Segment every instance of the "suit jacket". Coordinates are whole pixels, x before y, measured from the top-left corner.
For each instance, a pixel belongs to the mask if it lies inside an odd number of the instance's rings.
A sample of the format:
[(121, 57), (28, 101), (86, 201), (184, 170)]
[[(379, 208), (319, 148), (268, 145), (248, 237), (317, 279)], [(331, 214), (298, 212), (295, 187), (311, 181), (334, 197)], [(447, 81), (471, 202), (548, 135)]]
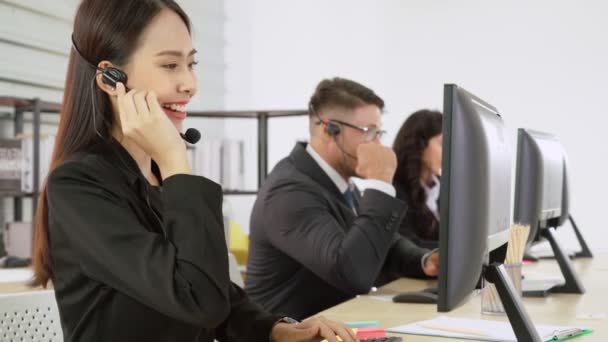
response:
[(215, 338), (221, 341), (267, 341), (271, 328), (277, 317), (265, 313), (248, 299), (244, 292), (229, 281), (227, 251), (222, 223), (222, 192), (220, 186), (202, 177), (187, 175), (175, 175), (167, 178), (161, 188), (151, 187), (130, 155), (116, 141), (100, 142), (89, 152), (78, 155), (56, 168), (48, 178), (48, 220), (52, 278), (61, 319), (65, 341), (187, 341), (211, 342)]
[[(420, 236), (418, 232), (418, 227), (416, 227), (414, 216), (416, 213), (410, 206), (409, 209), (401, 222), (399, 233), (406, 238), (412, 241), (417, 245), (423, 248), (434, 249), (439, 247), (439, 239), (430, 239)], [(396, 196), (406, 202), (406, 189), (400, 184), (394, 184), (396, 191)], [(439, 229), (439, 223), (433, 214), (431, 214), (433, 220)], [(436, 202), (439, 208), (439, 198)], [(430, 210), (425, 206), (424, 210), (429, 210), (430, 215)]]
[(387, 281), (404, 275), (415, 276), (424, 276), (421, 265), (421, 258), (428, 250), (419, 248), (396, 233), (406, 209), (405, 203), (380, 191), (368, 189), (358, 201), (358, 216), (356, 216), (336, 186), (305, 149), (306, 144), (298, 143), (289, 156), (278, 163), (261, 188), (256, 199), (251, 217), (249, 254), (246, 283), (246, 290), (252, 299), (271, 312), (284, 314), (301, 319), (312, 315), (362, 293), (366, 293), (381, 279)]

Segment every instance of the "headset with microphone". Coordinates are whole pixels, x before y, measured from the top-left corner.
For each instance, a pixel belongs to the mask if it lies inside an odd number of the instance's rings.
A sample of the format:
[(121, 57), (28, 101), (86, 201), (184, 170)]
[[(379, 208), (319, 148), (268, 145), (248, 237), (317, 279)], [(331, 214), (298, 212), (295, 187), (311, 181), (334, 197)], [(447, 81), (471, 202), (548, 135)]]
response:
[(309, 110), (316, 115), (318, 119), (317, 124), (321, 124), (322, 123), (326, 125), (325, 131), (329, 136), (333, 138), (343, 155), (347, 156), (353, 159), (357, 160), (357, 157), (345, 151), (341, 145), (337, 140), (337, 136), (341, 133), (341, 126), (338, 124), (329, 120), (323, 120), (318, 113), (311, 103), (309, 105)]
[[(123, 71), (117, 68), (113, 67), (108, 67), (103, 69), (96, 66), (84, 57), (84, 56), (79, 49), (72, 34), (71, 38), (74, 50), (79, 57), (89, 65), (98, 71), (102, 76), (102, 82), (108, 85), (113, 88), (116, 88), (116, 84), (120, 82), (125, 86), (125, 90), (128, 91), (129, 90), (126, 85), (128, 80), (127, 74)], [(180, 133), (181, 138), (185, 141), (191, 144), (195, 144), (201, 139), (201, 134), (198, 130), (193, 128), (188, 128), (185, 133)]]
[(428, 147), (428, 142), (427, 140), (423, 138), (419, 138), (418, 141), (419, 149), (422, 150), (426, 149), (427, 145)]
[(325, 122), (326, 124), (326, 131), (331, 137), (336, 138), (341, 132), (341, 128), (338, 124), (331, 122)]

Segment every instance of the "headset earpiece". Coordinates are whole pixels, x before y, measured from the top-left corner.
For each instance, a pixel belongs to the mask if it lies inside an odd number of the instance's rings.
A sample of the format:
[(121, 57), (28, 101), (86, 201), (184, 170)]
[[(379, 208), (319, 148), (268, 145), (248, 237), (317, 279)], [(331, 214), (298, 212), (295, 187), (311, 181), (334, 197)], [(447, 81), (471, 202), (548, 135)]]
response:
[(427, 146), (428, 144), (426, 140), (421, 138), (420, 140), (419, 138), (419, 146), (420, 150), (424, 150)]
[(126, 85), (128, 78), (126, 74), (122, 71), (113, 67), (109, 67), (104, 69), (100, 69), (102, 76), (102, 82), (116, 89), (116, 83), (120, 82)]
[(71, 38), (74, 50), (76, 53), (82, 60), (93, 68), (101, 72), (102, 76), (102, 82), (112, 87), (112, 88), (116, 88), (116, 83), (120, 82), (124, 84), (126, 89), (126, 85), (128, 78), (126, 73), (121, 70), (114, 67), (109, 67), (102, 69), (96, 66), (88, 60), (84, 56), (81, 52), (76, 43), (73, 34)]
[(317, 117), (318, 118), (317, 125), (323, 123), (327, 126), (325, 130), (328, 135), (334, 138), (339, 135), (341, 131), (341, 127), (337, 124), (329, 121), (325, 121), (321, 118), (319, 114), (315, 109), (311, 102), (310, 104), (309, 102), (309, 111), (312, 115), (313, 112)]
[(326, 129), (327, 134), (334, 138), (340, 134), (341, 130), (340, 126), (334, 123), (328, 121)]

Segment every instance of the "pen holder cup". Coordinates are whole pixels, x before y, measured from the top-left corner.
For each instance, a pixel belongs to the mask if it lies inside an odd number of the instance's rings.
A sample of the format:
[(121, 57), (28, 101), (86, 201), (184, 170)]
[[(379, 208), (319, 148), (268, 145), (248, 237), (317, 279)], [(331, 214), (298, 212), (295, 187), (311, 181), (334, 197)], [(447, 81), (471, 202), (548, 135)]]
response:
[[(483, 279), (482, 283), (483, 287), (481, 291), (481, 310), (482, 314), (498, 315), (505, 314), (505, 310), (495, 285)], [(517, 294), (521, 299), (522, 293), (522, 263), (517, 264), (505, 264), (504, 267), (511, 280)]]

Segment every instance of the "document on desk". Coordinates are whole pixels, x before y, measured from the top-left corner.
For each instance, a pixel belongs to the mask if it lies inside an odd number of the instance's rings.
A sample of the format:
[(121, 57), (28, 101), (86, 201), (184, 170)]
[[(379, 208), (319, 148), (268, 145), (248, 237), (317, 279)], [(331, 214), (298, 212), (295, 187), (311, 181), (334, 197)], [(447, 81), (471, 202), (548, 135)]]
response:
[[(386, 331), (395, 333), (419, 335), (445, 337), (476, 340), (481, 341), (517, 342), (515, 335), (509, 323), (496, 321), (467, 319), (458, 319), (441, 316), (435, 319), (419, 322), (387, 329)], [(564, 326), (535, 325), (543, 341), (556, 341), (565, 338), (590, 333), (591, 331), (583, 328)]]
[(33, 277), (33, 273), (31, 269), (23, 268), (17, 269), (0, 269), (0, 283), (24, 282), (29, 281)]

